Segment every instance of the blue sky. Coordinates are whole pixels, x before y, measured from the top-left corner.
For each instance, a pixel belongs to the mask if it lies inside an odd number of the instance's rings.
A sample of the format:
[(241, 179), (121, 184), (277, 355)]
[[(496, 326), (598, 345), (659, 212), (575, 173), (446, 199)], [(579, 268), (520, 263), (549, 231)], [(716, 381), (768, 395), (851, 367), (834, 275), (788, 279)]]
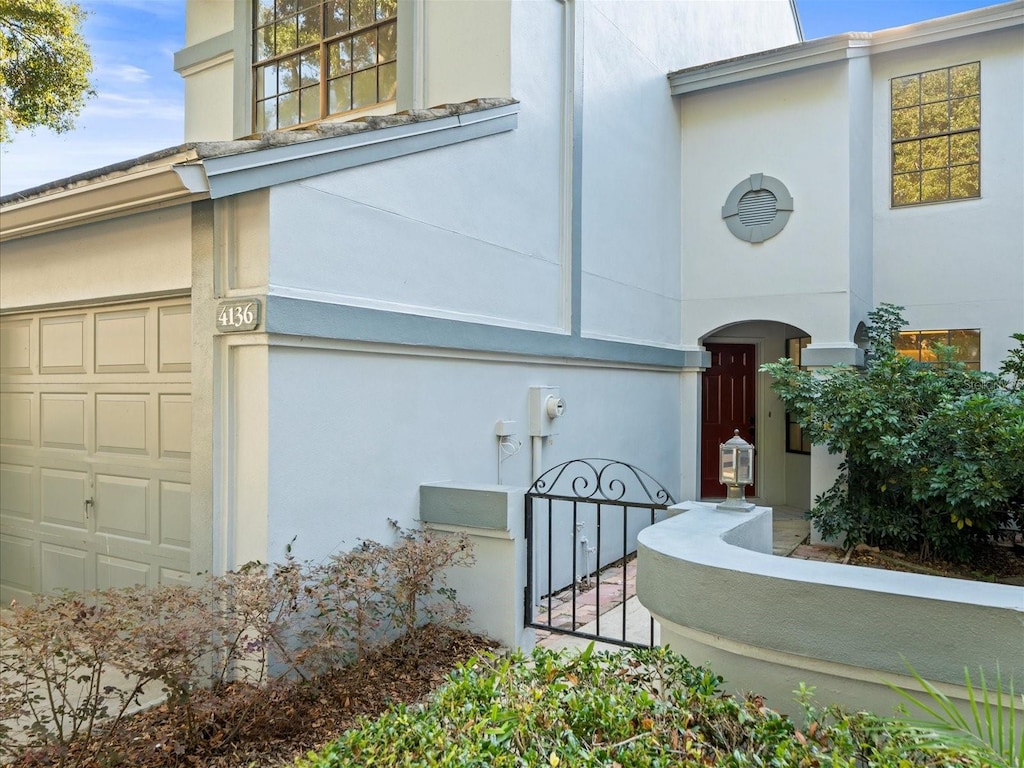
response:
[[(79, 0), (89, 14), (84, 30), (94, 58), (93, 83), (97, 96), (89, 101), (74, 131), (60, 135), (40, 129), (33, 134), (22, 132), (0, 150), (0, 194), (8, 194), (182, 143), (183, 139), (183, 84), (173, 67), (173, 53), (184, 45), (184, 0)], [(872, 31), (995, 4), (993, 0), (797, 0), (806, 39), (853, 31)]]

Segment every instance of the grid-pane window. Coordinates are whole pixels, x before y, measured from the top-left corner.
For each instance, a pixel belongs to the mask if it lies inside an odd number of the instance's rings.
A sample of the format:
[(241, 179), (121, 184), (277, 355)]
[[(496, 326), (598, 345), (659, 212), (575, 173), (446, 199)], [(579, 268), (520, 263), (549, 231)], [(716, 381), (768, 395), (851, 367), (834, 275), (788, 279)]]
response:
[(980, 370), (980, 329), (957, 329), (955, 330), (920, 330), (900, 332), (896, 341), (897, 351), (901, 354), (923, 363), (934, 363), (939, 359), (934, 345), (938, 344), (954, 347), (953, 359), (964, 363), (969, 370)]
[(973, 62), (891, 79), (892, 199), (893, 207), (976, 197), (980, 197), (980, 62)]
[(254, 129), (258, 132), (282, 129), (394, 99), (397, 80), (397, 0), (257, 0), (254, 6), (253, 43)]
[[(804, 433), (799, 424), (792, 420), (790, 412), (786, 412), (786, 452), (810, 454), (811, 450), (811, 441)], [(801, 366), (801, 359), (802, 351), (811, 341), (811, 337), (795, 337), (786, 339), (786, 357), (791, 359), (796, 366)]]

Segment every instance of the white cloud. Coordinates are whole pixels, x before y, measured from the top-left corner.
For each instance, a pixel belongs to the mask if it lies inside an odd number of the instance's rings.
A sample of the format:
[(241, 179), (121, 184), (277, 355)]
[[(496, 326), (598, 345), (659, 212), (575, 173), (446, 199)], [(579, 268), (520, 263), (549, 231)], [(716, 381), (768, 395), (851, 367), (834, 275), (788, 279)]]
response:
[(94, 121), (103, 119), (120, 120), (171, 120), (176, 121), (183, 126), (184, 116), (183, 102), (179, 99), (163, 99), (148, 95), (140, 96), (107, 92), (101, 92), (95, 100), (91, 101), (83, 117)]
[(126, 64), (94, 70), (94, 74), (97, 81), (113, 81), (128, 84), (143, 84), (151, 80), (153, 76), (146, 70), (137, 66)]

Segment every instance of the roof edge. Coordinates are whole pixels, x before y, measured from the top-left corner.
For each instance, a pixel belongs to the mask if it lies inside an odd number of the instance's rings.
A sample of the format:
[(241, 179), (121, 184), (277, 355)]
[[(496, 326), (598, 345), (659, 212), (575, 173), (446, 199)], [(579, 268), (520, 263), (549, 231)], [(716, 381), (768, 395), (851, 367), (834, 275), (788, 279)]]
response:
[(875, 32), (853, 32), (806, 41), (783, 47), (678, 70), (668, 74), (671, 95), (680, 95), (834, 62), (927, 44), (1024, 25), (1024, 0), (1015, 1)]
[(352, 121), (318, 123), (310, 129), (267, 133), (232, 141), (190, 143), (158, 151), (0, 198), (0, 242), (152, 209), (228, 196), (512, 130), (518, 125), (519, 103), (513, 99), (483, 99), (384, 116), (371, 116)]

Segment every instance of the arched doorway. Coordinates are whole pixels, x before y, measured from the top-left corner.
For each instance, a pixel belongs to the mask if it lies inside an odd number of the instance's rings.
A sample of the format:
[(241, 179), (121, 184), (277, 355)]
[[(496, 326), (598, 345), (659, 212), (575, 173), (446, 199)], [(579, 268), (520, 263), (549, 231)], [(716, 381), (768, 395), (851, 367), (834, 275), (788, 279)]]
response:
[(776, 321), (747, 321), (717, 329), (703, 338), (702, 343), (711, 355), (711, 365), (702, 374), (700, 391), (699, 456), (699, 492), (701, 498), (710, 500), (724, 498), (726, 489), (718, 482), (718, 446), (739, 430), (741, 437), (756, 446), (755, 483), (746, 495), (765, 505), (806, 510), (810, 505), (810, 450), (799, 434), (799, 427), (790, 422), (782, 403), (770, 389), (771, 377), (758, 371), (761, 365), (785, 357), (798, 358), (802, 348), (810, 342), (810, 334), (801, 328)]

